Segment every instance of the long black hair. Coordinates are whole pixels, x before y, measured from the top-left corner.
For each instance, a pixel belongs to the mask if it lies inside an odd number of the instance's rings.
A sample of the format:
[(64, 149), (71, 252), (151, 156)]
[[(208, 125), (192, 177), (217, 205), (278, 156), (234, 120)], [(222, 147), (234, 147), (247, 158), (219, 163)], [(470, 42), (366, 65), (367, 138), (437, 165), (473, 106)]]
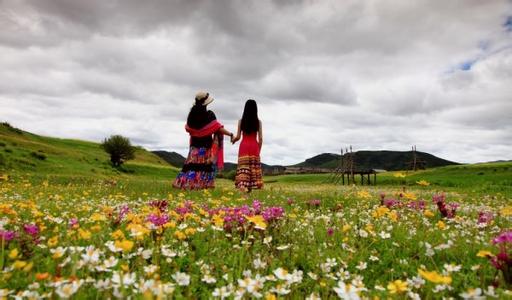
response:
[(257, 105), (255, 100), (250, 99), (246, 101), (241, 121), (241, 131), (245, 133), (250, 133), (257, 132), (259, 129), (259, 121), (258, 116)]
[(192, 128), (197, 129), (199, 129), (203, 127), (210, 122), (215, 119), (215, 115), (211, 111), (207, 111), (206, 106), (202, 105), (202, 103), (200, 102), (196, 102), (189, 112), (187, 119), (187, 125)]

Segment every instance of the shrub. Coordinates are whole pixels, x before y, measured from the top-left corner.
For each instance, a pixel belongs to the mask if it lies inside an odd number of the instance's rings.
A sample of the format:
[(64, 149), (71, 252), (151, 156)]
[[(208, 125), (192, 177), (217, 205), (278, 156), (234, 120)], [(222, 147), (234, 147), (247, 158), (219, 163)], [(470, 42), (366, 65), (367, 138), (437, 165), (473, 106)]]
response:
[(14, 127), (7, 122), (3, 122), (1, 123), (0, 124), (0, 125), (5, 127), (9, 130), (18, 134), (23, 134), (23, 131), (19, 129)]
[(110, 159), (113, 166), (118, 167), (122, 165), (125, 161), (130, 160), (135, 158), (135, 147), (132, 146), (129, 139), (120, 135), (114, 135), (109, 138), (104, 140), (101, 146), (110, 156)]
[(5, 147), (6, 145), (6, 143), (2, 142), (0, 142), (0, 147)]
[(46, 160), (47, 156), (43, 153), (37, 152), (31, 152), (30, 155), (35, 158), (41, 160)]

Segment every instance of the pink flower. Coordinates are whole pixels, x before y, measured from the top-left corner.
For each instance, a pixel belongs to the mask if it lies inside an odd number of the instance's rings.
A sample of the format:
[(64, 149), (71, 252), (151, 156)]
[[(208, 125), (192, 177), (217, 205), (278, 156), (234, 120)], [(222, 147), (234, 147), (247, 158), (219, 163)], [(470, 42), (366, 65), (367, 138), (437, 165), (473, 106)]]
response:
[(39, 227), (38, 229), (37, 225), (31, 224), (25, 224), (24, 227), (24, 231), (28, 234), (35, 238), (38, 235), (39, 231)]
[(161, 226), (166, 224), (169, 220), (169, 216), (166, 214), (159, 215), (155, 214), (151, 214), (145, 219), (150, 222), (156, 226)]
[(508, 243), (512, 243), (512, 231), (507, 231), (503, 233), (502, 233), (495, 238), (494, 238), (492, 242), (495, 244), (501, 244)]
[(13, 240), (16, 236), (16, 233), (14, 231), (4, 230), (0, 230), (0, 240), (2, 240), (6, 242)]
[(327, 232), (328, 236), (332, 236), (334, 232), (334, 229), (331, 227), (327, 229)]

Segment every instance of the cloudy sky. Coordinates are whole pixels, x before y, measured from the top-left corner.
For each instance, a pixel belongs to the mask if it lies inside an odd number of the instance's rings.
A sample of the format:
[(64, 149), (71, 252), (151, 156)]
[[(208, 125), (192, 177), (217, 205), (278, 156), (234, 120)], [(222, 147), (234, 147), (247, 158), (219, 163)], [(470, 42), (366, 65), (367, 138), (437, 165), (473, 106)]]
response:
[[(129, 0), (0, 0), (0, 119), (22, 129), (45, 135), (100, 141), (111, 134), (121, 134), (130, 137), (134, 143), (152, 150), (162, 149), (187, 154), (188, 140), (183, 126), (196, 90), (208, 90), (216, 100), (210, 107), (229, 130), (234, 130), (246, 100), (252, 98), (257, 100), (264, 129), (263, 162), (275, 164), (292, 164), (323, 152), (339, 152), (340, 147), (353, 146), (355, 150), (407, 150), (414, 144), (418, 149), (456, 162), (477, 162), (512, 158), (512, 1), (476, 0), (454, 1), (408, 0), (384, 1), (299, 1), (285, 0), (231, 1), (165, 0), (151, 1)], [(227, 161), (236, 161), (237, 146), (227, 146)]]

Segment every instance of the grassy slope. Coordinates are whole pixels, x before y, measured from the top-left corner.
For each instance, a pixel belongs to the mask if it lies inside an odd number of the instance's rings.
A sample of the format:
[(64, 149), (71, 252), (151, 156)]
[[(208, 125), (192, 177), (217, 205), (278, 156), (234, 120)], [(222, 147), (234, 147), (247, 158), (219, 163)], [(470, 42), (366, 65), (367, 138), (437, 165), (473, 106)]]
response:
[[(27, 132), (19, 132), (3, 125), (0, 125), (0, 160), (0, 170), (10, 173), (16, 172), (23, 173), (34, 173), (41, 176), (82, 177), (108, 177), (121, 175), (130, 177), (149, 176), (156, 178), (171, 178), (176, 175), (177, 169), (171, 166), (154, 154), (143, 149), (137, 147), (135, 159), (126, 163), (124, 168), (126, 172), (121, 172), (111, 167), (109, 163), (109, 156), (100, 148), (99, 144), (86, 141), (38, 136)], [(43, 159), (37, 158), (37, 154), (46, 158)]]
[[(383, 185), (416, 185), (417, 181), (424, 180), (428, 181), (433, 187), (448, 188), (455, 188), (480, 192), (499, 192), (512, 194), (512, 162), (501, 162), (497, 163), (474, 164), (449, 166), (429, 169), (415, 172), (408, 172), (405, 179), (395, 177), (396, 172), (391, 172), (381, 173), (377, 175), (377, 185)], [(307, 174), (305, 175), (290, 175), (267, 177), (265, 182), (296, 183), (314, 183), (319, 184), (327, 181), (329, 174)], [(359, 178), (355, 179), (359, 184)]]

